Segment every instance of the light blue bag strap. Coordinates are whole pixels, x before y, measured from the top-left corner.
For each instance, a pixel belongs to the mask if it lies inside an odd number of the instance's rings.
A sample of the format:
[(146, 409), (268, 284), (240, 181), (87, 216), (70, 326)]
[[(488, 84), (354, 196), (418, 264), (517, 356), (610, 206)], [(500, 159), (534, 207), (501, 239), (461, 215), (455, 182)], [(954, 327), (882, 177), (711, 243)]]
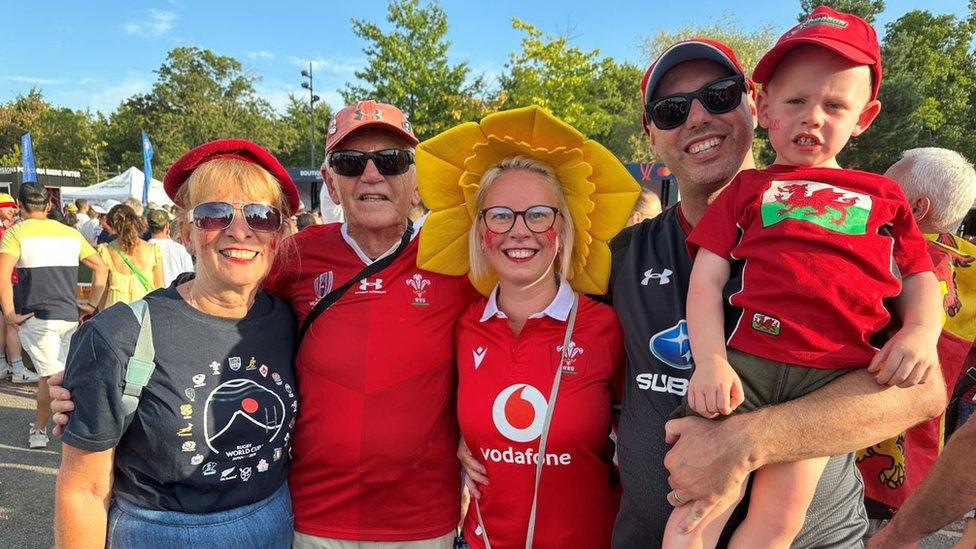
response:
[(123, 408), (125, 415), (123, 431), (127, 429), (137, 410), (143, 389), (147, 386), (155, 367), (154, 359), (155, 353), (153, 342), (151, 317), (148, 305), (145, 300), (138, 300), (132, 303), (128, 304), (140, 325), (140, 329), (133, 356), (127, 361), (122, 399)]

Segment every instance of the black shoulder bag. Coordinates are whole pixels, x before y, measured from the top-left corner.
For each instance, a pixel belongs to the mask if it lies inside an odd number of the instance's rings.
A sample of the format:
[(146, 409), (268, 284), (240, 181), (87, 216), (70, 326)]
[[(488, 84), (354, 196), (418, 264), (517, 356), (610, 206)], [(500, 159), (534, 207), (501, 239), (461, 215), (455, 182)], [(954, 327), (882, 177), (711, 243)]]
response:
[(308, 330), (314, 321), (326, 310), (341, 298), (352, 285), (360, 280), (371, 276), (386, 268), (399, 256), (409, 243), (413, 232), (413, 224), (408, 221), (407, 226), (396, 249), (388, 255), (370, 264), (342, 285), (336, 288), (320, 299), (306, 317), (300, 329), (296, 349), (296, 354)]

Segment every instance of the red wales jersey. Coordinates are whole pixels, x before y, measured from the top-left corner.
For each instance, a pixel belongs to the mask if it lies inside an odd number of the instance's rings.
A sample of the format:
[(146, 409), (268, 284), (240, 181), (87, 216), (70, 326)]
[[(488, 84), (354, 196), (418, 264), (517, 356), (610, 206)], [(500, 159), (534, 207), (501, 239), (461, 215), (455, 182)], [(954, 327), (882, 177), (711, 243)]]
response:
[[(555, 372), (558, 365), (573, 293), (565, 282), (550, 308), (528, 320), (520, 334), (515, 336), (492, 299), (472, 305), (463, 315), (455, 332), (459, 369), (458, 414), (462, 433), (471, 452), (486, 466), (490, 484), (481, 487), (480, 509), (492, 547), (507, 548), (524, 546), (532, 498), (539, 439)], [(539, 489), (534, 547), (541, 549), (575, 547), (608, 548), (619, 497), (609, 438), (612, 400), (618, 400), (618, 389), (624, 361), (622, 332), (612, 309), (581, 295), (569, 354), (552, 417)], [(473, 500), (464, 523), (464, 537), (474, 548), (485, 547)]]
[(728, 339), (729, 347), (764, 358), (825, 369), (866, 366), (878, 350), (869, 340), (888, 323), (890, 315), (881, 301), (901, 293), (901, 277), (932, 270), (925, 241), (914, 220), (909, 205), (895, 181), (879, 175), (859, 171), (774, 165), (765, 170), (748, 170), (740, 173), (713, 203), (687, 240), (693, 254), (701, 246), (742, 268), (742, 286), (728, 299), (739, 315)]
[[(295, 361), (299, 393), (299, 413), (294, 435), (290, 481), (296, 530), (310, 535), (350, 540), (397, 541), (427, 539), (444, 535), (456, 526), (459, 509), (460, 471), (456, 456), (458, 436), (454, 404), (455, 384), (452, 331), (459, 315), (478, 296), (465, 278), (434, 274), (416, 268), (417, 241), (416, 237), (389, 267), (355, 284), (312, 325), (300, 347)], [(282, 253), (265, 286), (292, 305), (300, 325), (317, 300), (359, 273), (370, 260), (337, 224), (310, 226), (293, 237), (299, 254)]]

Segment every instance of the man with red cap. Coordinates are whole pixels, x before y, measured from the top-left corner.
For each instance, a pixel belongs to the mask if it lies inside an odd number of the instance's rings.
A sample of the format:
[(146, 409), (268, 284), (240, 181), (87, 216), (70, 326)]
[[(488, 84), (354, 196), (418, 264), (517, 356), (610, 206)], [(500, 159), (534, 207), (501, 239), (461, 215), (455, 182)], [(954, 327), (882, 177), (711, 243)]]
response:
[[(754, 167), (750, 149), (757, 116), (753, 84), (727, 45), (698, 37), (672, 45), (647, 69), (641, 85), (646, 108), (644, 122), (653, 151), (672, 169), (682, 201), (656, 217), (624, 230), (612, 243), (613, 261), (610, 296), (625, 332), (627, 372), (619, 431), (618, 452), (624, 489), (614, 534), (614, 547), (620, 549), (660, 545), (671, 505), (692, 504), (691, 518), (696, 524), (721, 502), (737, 497), (739, 484), (753, 471), (766, 464), (849, 453), (940, 413), (946, 397), (940, 381), (887, 392), (865, 370), (854, 372), (798, 400), (713, 422), (691, 417), (667, 422), (687, 391), (693, 361), (688, 340), (685, 305), (692, 264), (685, 240), (711, 203), (739, 171)], [(861, 498), (861, 488), (850, 453), (831, 459), (821, 478), (804, 527), (794, 541), (794, 547), (858, 547), (866, 525)], [(742, 273), (733, 272), (728, 288), (736, 288)]]
[(291, 304), (302, 327), (296, 361), (301, 410), (295, 429), (291, 485), (295, 517), (295, 548), (369, 547), (394, 541), (398, 548), (451, 548), (460, 508), (460, 470), (455, 454), (459, 437), (454, 407), (453, 326), (460, 313), (478, 296), (465, 277), (452, 277), (417, 269), (417, 228), (408, 223), (408, 212), (418, 201), (413, 149), (418, 142), (405, 115), (394, 106), (369, 100), (345, 107), (335, 114), (328, 127), (322, 175), (332, 201), (342, 206), (346, 222), (311, 226), (295, 235), (298, 254), (283, 255), (266, 286)]

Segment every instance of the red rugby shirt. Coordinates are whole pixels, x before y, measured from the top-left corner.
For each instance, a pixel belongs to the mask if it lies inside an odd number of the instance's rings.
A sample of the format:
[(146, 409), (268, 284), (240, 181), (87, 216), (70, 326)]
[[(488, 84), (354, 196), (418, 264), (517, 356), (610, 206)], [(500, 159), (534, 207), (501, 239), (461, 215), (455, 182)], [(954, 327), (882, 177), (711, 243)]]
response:
[[(351, 540), (398, 541), (426, 539), (444, 535), (456, 526), (459, 509), (460, 471), (456, 456), (458, 436), (454, 404), (455, 382), (452, 331), (459, 314), (478, 296), (465, 278), (432, 274), (416, 267), (417, 241), (416, 237), (393, 263), (381, 272), (352, 286), (343, 297), (319, 317), (306, 335), (295, 361), (299, 392), (299, 414), (295, 428), (290, 483), (297, 530), (310, 535)], [(293, 306), (300, 324), (319, 298), (357, 274), (368, 261), (352, 240), (342, 234), (339, 223), (309, 227), (294, 236), (299, 254), (290, 254), (286, 246), (266, 286)]]
[[(458, 412), (462, 433), (471, 451), (487, 468), (490, 484), (482, 487), (481, 511), (492, 547), (523, 547), (534, 486), (535, 464), (541, 427), (562, 344), (572, 295), (567, 284), (545, 314), (529, 319), (518, 337), (511, 332), (506, 319), (493, 314), (493, 301), (474, 304), (463, 314), (456, 331), (459, 377)], [(534, 548), (609, 547), (612, 525), (617, 510), (618, 496), (609, 435), (612, 395), (620, 395), (617, 390), (624, 363), (622, 333), (612, 309), (582, 296), (572, 339), (571, 363), (565, 366), (551, 426), (540, 485)], [(465, 537), (473, 547), (484, 547), (472, 501), (464, 526)]]

